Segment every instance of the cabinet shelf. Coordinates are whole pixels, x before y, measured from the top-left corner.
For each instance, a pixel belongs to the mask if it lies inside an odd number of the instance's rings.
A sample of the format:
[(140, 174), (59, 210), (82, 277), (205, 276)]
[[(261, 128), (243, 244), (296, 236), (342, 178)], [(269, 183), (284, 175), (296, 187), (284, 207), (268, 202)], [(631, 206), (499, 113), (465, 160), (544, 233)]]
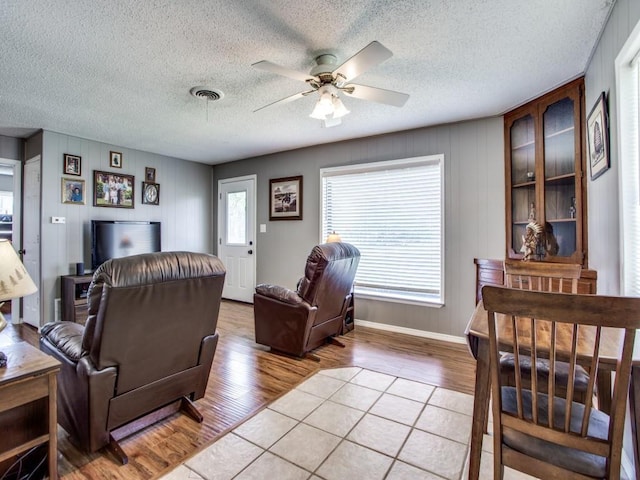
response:
[(559, 218), (555, 219), (548, 219), (546, 220), (550, 223), (567, 223), (576, 222), (577, 219), (575, 218)]
[(571, 133), (573, 133), (575, 129), (573, 126), (545, 135), (545, 139), (549, 139), (560, 136), (564, 134)]
[(536, 183), (535, 181), (528, 181), (526, 182), (514, 184), (513, 183), (512, 188), (534, 187), (535, 187)]
[(511, 147), (513, 151), (525, 149), (529, 148), (533, 148), (535, 145), (535, 141), (533, 140), (522, 144), (516, 145)]
[(567, 185), (571, 184), (575, 182), (575, 173), (571, 173), (547, 178), (546, 177), (545, 182), (548, 184), (567, 184)]

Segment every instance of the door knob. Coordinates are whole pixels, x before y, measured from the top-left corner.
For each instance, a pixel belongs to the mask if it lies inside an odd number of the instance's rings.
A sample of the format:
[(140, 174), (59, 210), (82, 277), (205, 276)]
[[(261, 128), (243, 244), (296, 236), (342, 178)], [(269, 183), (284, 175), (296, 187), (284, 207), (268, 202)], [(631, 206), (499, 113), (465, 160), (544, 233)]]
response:
[(250, 254), (250, 256), (253, 252), (254, 251), (250, 249), (249, 251), (248, 249), (248, 254)]

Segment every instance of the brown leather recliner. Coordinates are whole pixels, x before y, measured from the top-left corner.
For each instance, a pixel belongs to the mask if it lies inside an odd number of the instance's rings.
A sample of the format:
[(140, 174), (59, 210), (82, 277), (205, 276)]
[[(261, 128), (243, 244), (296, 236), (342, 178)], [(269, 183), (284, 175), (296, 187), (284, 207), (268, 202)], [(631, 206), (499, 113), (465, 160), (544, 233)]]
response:
[(254, 297), (254, 314), (256, 342), (271, 347), (271, 349), (297, 356), (302, 356), (321, 345), (331, 338), (342, 333), (344, 315), (348, 307), (355, 276), (360, 256), (358, 249), (351, 244), (335, 242), (315, 246), (307, 259), (304, 276), (298, 283), (297, 292), (283, 287), (266, 284), (257, 285)]
[[(214, 255), (186, 252), (160, 252), (109, 260), (96, 269), (88, 294), (89, 316), (85, 326), (71, 322), (51, 322), (41, 328), (40, 346), (43, 351), (54, 356), (63, 364), (58, 379), (58, 422), (70, 435), (72, 441), (79, 447), (92, 452), (109, 445), (124, 464), (128, 459), (117, 443), (117, 439), (158, 420), (158, 408), (168, 415), (181, 408), (200, 422), (202, 417), (191, 402), (204, 396), (208, 379), (218, 340), (216, 329), (225, 272), (224, 264)], [(156, 415), (146, 421), (143, 416), (155, 411)]]

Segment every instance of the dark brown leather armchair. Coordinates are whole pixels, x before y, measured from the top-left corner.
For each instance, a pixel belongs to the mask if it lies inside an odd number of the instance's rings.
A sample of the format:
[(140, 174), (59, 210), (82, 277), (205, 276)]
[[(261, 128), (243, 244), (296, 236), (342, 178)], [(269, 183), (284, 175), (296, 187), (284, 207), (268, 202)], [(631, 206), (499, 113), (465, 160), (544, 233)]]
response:
[(298, 283), (297, 292), (283, 287), (266, 284), (257, 285), (254, 297), (254, 313), (256, 342), (271, 347), (271, 349), (297, 356), (302, 356), (321, 345), (331, 338), (342, 333), (344, 315), (348, 307), (352, 288), (360, 256), (358, 249), (350, 244), (337, 242), (315, 246), (307, 259), (304, 276)]
[[(95, 271), (88, 295), (89, 316), (85, 326), (71, 322), (51, 322), (41, 328), (40, 346), (43, 351), (52, 355), (63, 364), (58, 379), (58, 422), (70, 435), (72, 443), (92, 453), (108, 444), (124, 464), (128, 458), (116, 443), (118, 439), (157, 420), (159, 409), (163, 407), (162, 413), (171, 414), (180, 408), (201, 422), (202, 417), (191, 402), (204, 396), (208, 379), (218, 340), (216, 328), (225, 273), (224, 265), (213, 255), (185, 252), (161, 252), (108, 260)], [(154, 416), (143, 417), (154, 411)]]

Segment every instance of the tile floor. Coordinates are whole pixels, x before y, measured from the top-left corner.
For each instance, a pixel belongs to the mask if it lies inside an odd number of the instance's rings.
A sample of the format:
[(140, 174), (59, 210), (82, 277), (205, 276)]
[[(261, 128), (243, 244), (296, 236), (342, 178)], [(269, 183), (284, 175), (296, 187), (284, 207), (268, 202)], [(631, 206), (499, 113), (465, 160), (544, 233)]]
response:
[[(162, 480), (261, 480), (269, 478), (281, 480), (418, 480), (465, 479), (468, 456), (473, 396), (356, 367), (322, 370), (310, 378), (173, 471), (164, 476)], [(493, 479), (491, 438), (485, 437), (480, 480)], [(506, 468), (505, 480), (522, 480), (533, 478)]]

